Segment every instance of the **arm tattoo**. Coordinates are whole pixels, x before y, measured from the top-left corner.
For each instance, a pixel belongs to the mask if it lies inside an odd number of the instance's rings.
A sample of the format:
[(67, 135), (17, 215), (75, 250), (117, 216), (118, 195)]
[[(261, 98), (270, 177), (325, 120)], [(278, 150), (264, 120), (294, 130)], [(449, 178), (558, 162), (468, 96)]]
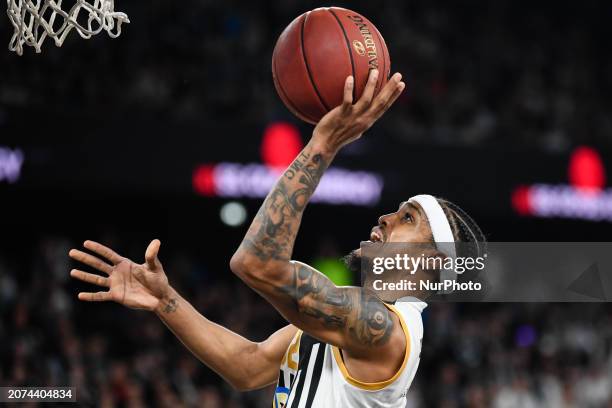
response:
[(167, 304), (164, 306), (163, 311), (166, 313), (171, 313), (176, 311), (178, 307), (178, 300), (175, 298), (171, 298), (173, 299), (168, 300)]
[(348, 288), (336, 287), (327, 277), (307, 266), (294, 262), (294, 276), (290, 285), (279, 287), (279, 291), (287, 295), (295, 301), (295, 306), (298, 311), (306, 315), (319, 320), (327, 327), (331, 329), (343, 329), (358, 343), (369, 346), (377, 346), (384, 345), (389, 339), (394, 327), (394, 323), (389, 311), (380, 299), (370, 292), (362, 288)]
[(304, 209), (314, 192), (328, 165), (322, 154), (313, 152), (307, 147), (294, 161), (279, 180), (264, 202), (242, 244), (248, 253), (253, 254), (262, 261), (277, 260), (290, 260), (294, 242)]
[[(294, 263), (293, 274), (282, 281), (291, 283), (274, 285), (276, 292), (289, 298), (296, 312), (320, 322), (328, 329), (343, 331), (349, 338), (362, 345), (377, 346), (385, 344), (389, 339), (394, 327), (394, 322), (388, 309), (375, 295), (360, 288), (338, 288), (326, 277), (313, 269), (298, 263)], [(264, 264), (273, 261), (289, 262), (304, 209), (309, 201), (329, 164), (325, 156), (308, 145), (286, 170), (270, 193), (259, 210), (239, 249), (243, 254), (254, 257)]]

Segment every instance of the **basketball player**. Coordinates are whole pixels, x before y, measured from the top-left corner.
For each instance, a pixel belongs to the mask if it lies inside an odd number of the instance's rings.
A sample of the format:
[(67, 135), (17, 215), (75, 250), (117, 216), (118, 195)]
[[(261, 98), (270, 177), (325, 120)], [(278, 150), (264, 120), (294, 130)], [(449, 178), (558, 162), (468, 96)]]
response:
[[(417, 371), (423, 333), (421, 313), (427, 304), (419, 300), (392, 303), (406, 293), (384, 294), (385, 302), (373, 293), (360, 287), (337, 287), (327, 277), (306, 264), (291, 260), (292, 251), (304, 210), (326, 169), (343, 146), (357, 139), (387, 111), (405, 88), (400, 74), (395, 74), (377, 96), (373, 96), (378, 73), (373, 69), (362, 97), (353, 105), (353, 77), (346, 78), (343, 104), (329, 112), (318, 124), (309, 143), (288, 168), (268, 195), (230, 263), (232, 271), (274, 306), (291, 323), (260, 343), (252, 342), (208, 320), (198, 312), (171, 287), (158, 257), (161, 242), (153, 240), (145, 251), (145, 264), (137, 264), (98, 243), (86, 241), (83, 246), (111, 263), (76, 249), (70, 251), (71, 257), (100, 271), (108, 276), (101, 276), (78, 270), (71, 270), (72, 277), (110, 289), (95, 293), (79, 293), (79, 299), (85, 301), (115, 301), (126, 306), (155, 312), (193, 354), (238, 390), (251, 390), (277, 383), (273, 407), (308, 407), (341, 408), (350, 407), (405, 407), (407, 391)], [(469, 217), (455, 205), (428, 195), (420, 195), (403, 202), (397, 211), (380, 217), (370, 236), (371, 241), (394, 242), (441, 242), (476, 241), (482, 238), (481, 232)], [(350, 258), (358, 260), (360, 253), (356, 249)]]

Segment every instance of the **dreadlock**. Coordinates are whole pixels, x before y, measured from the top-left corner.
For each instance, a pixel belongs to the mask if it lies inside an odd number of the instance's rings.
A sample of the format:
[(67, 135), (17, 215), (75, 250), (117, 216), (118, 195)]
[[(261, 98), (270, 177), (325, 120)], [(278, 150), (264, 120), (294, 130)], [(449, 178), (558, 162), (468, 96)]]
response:
[(455, 242), (459, 242), (468, 243), (468, 245), (462, 244), (458, 250), (463, 253), (456, 255), (468, 257), (475, 257), (482, 256), (486, 253), (487, 247), (487, 241), (486, 237), (476, 222), (462, 209), (457, 205), (443, 198), (435, 197), (442, 208), (447, 218), (451, 228)]

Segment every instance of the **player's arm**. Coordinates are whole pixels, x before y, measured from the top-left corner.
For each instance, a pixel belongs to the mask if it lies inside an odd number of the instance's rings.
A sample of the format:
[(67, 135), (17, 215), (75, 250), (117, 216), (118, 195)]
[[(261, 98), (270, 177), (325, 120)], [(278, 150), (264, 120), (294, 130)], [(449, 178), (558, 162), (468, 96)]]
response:
[(170, 297), (161, 302), (155, 312), (166, 325), (194, 355), (238, 390), (243, 391), (258, 389), (276, 382), (282, 358), (297, 330), (296, 326), (289, 325), (279, 330), (262, 342), (253, 342), (228, 329), (205, 318), (188, 302), (179, 296), (175, 291), (171, 291)]
[(395, 74), (377, 96), (373, 97), (378, 71), (371, 71), (369, 81), (360, 100), (353, 104), (353, 78), (347, 78), (342, 105), (334, 109), (323, 118), (315, 128), (311, 140), (280, 178), (265, 200), (240, 246), (229, 264), (234, 272), (269, 301), (293, 324), (321, 340), (352, 351), (369, 351), (374, 346), (385, 345), (398, 321), (376, 296), (362, 288), (350, 287), (337, 287), (325, 276), (307, 265), (291, 261), (294, 244), (304, 210), (324, 173), (341, 147), (359, 138), (388, 109), (402, 92), (404, 85), (399, 74)]
[(261, 388), (276, 381), (281, 360), (297, 329), (293, 326), (288, 326), (278, 331), (263, 342), (253, 342), (207, 319), (169, 285), (167, 277), (157, 256), (160, 245), (159, 240), (155, 240), (147, 247), (145, 264), (137, 264), (102, 245), (91, 241), (86, 241), (84, 246), (110, 263), (82, 251), (74, 249), (69, 253), (72, 258), (98, 270), (106, 276), (89, 273), (74, 268), (71, 272), (71, 276), (80, 280), (103, 287), (109, 290), (95, 293), (79, 293), (78, 298), (84, 301), (114, 301), (131, 308), (148, 310), (156, 313), (164, 323), (196, 357), (221, 376), (236, 389), (245, 390)]
[(236, 389), (242, 391), (258, 389), (276, 382), (282, 358), (297, 330), (295, 326), (289, 325), (279, 330), (262, 342), (253, 342), (226, 328), (207, 319), (194, 309), (192, 305), (183, 299), (178, 294), (172, 293), (171, 297), (161, 303), (156, 313), (166, 325), (194, 355), (222, 377)]

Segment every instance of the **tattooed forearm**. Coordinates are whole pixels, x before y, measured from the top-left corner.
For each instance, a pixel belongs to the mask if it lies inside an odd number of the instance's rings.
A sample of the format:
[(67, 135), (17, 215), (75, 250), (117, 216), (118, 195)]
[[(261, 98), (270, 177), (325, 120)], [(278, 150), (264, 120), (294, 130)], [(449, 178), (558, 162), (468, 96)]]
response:
[(178, 300), (175, 298), (170, 298), (166, 303), (163, 308), (163, 311), (166, 313), (171, 313), (176, 311), (178, 307)]
[(302, 151), (297, 158), (296, 158), (285, 172), (284, 175), (288, 180), (294, 179), (297, 173), (303, 169), (304, 164), (310, 157), (310, 153)]
[(350, 288), (336, 287), (327, 277), (307, 266), (299, 263), (294, 263), (294, 274), (291, 284), (277, 288), (279, 291), (291, 297), (295, 302), (295, 306), (298, 311), (308, 316), (320, 320), (327, 328), (340, 328), (345, 330), (354, 340), (363, 345), (384, 345), (388, 340), (394, 328), (393, 320), (389, 311), (382, 301), (373, 294), (361, 288)]
[(248, 253), (257, 257), (260, 261), (279, 260), (290, 260), (293, 247), (303, 212), (308, 202), (312, 196), (320, 180), (328, 166), (328, 162), (324, 159), (323, 155), (308, 147), (300, 154), (289, 167), (266, 198), (244, 240), (242, 246)]
[(269, 300), (294, 324), (313, 325), (317, 328), (345, 333), (348, 341), (361, 346), (382, 345), (388, 341), (394, 328), (394, 321), (388, 309), (375, 295), (360, 288), (337, 288), (326, 276), (303, 264), (290, 262), (294, 244), (304, 210), (312, 196), (331, 160), (331, 156), (310, 143), (285, 171), (267, 197), (252, 223), (240, 247), (232, 260), (232, 269)]

